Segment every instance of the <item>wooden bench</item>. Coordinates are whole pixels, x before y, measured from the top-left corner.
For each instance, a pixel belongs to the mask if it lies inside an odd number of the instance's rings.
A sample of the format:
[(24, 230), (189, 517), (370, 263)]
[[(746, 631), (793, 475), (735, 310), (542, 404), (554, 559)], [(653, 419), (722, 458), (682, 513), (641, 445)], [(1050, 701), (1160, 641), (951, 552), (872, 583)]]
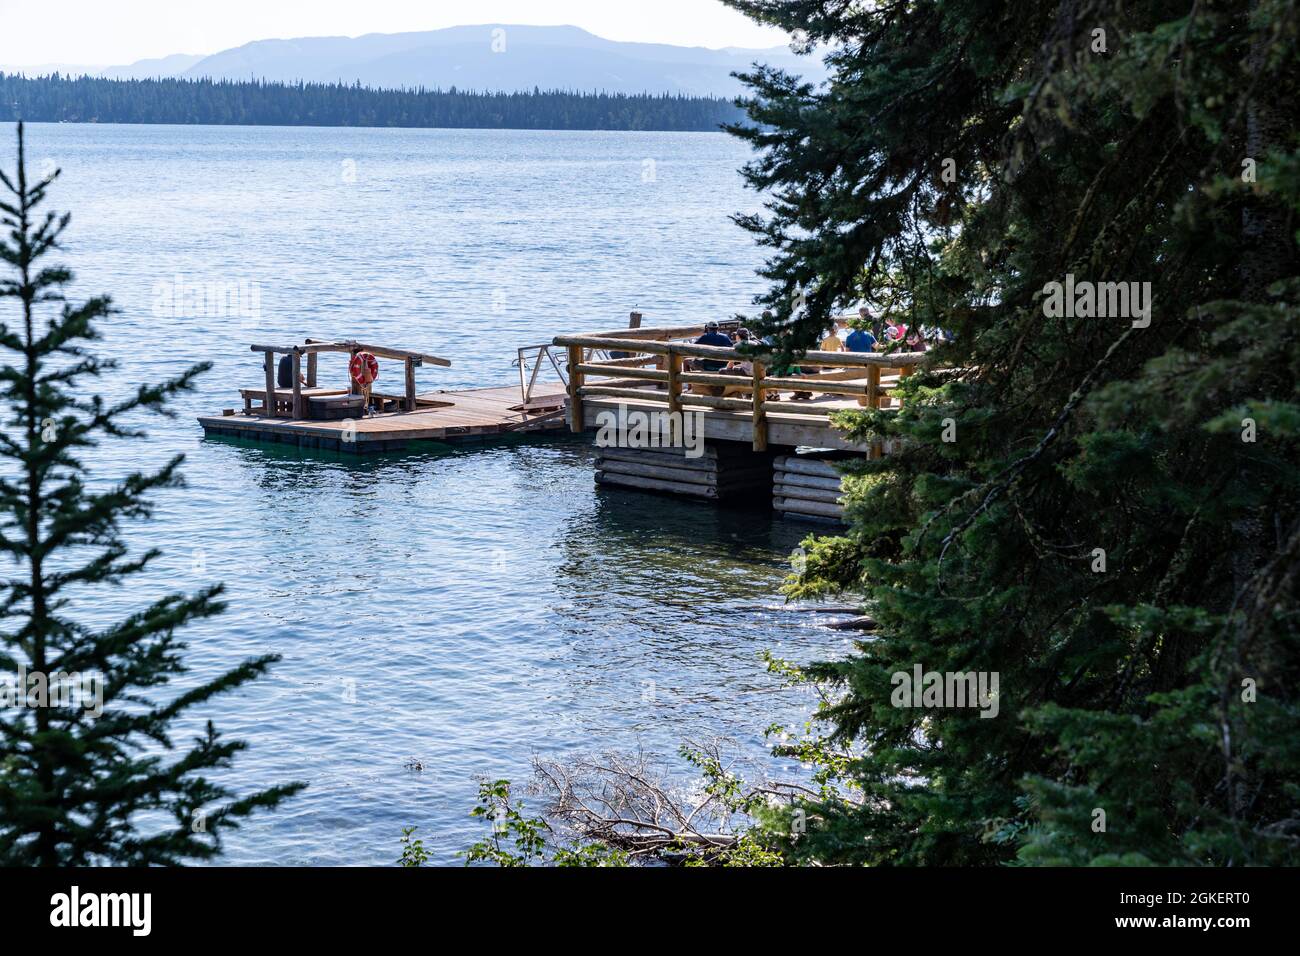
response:
[[(244, 403), (244, 414), (253, 415), (258, 411), (270, 417), (292, 417), (293, 388), (277, 388), (274, 392), (274, 408), (268, 408), (265, 386), (258, 388), (240, 388), (239, 392)], [(311, 388), (302, 386), (300, 393), (304, 398), (344, 395), (349, 394), (347, 389)]]

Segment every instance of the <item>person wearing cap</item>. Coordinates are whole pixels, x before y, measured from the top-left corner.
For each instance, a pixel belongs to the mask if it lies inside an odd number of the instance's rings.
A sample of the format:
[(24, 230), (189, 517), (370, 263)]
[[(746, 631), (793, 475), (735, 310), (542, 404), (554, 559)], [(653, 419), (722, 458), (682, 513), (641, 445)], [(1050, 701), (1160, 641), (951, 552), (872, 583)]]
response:
[[(720, 324), (715, 321), (708, 321), (705, 326), (705, 333), (696, 339), (694, 344), (731, 348), (733, 344), (730, 338), (720, 332)], [(700, 370), (707, 372), (717, 372), (726, 366), (727, 362), (707, 359), (699, 363)]]

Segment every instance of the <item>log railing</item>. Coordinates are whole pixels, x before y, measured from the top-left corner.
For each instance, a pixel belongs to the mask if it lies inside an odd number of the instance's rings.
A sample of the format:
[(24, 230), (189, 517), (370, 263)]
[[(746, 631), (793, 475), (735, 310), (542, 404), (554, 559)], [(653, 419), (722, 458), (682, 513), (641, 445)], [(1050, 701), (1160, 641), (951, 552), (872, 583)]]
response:
[[(815, 373), (776, 375), (768, 374), (769, 358), (731, 348), (696, 344), (672, 339), (700, 333), (698, 328), (643, 330), (556, 336), (554, 344), (567, 349), (569, 425), (572, 432), (585, 430), (584, 399), (609, 398), (660, 403), (670, 412), (706, 409), (749, 414), (754, 451), (767, 450), (769, 413), (824, 425), (829, 414), (854, 406), (845, 402), (817, 403), (776, 399), (783, 393), (803, 393), (855, 400), (858, 406), (878, 409), (892, 407), (897, 400), (890, 395), (924, 358), (924, 353), (872, 353), (809, 350), (793, 359), (800, 368), (831, 369)], [(690, 367), (692, 360), (753, 365), (753, 374), (704, 370)], [(598, 360), (591, 354), (614, 351), (628, 356), (612, 360)]]

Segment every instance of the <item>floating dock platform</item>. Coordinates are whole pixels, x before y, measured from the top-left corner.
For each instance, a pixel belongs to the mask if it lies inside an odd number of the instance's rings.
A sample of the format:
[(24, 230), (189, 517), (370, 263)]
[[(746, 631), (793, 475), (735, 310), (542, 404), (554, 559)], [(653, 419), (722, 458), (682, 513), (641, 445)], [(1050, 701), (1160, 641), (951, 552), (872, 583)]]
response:
[[(307, 338), (302, 345), (251, 345), (251, 351), (262, 356), (263, 384), (239, 389), (243, 409), (227, 408), (219, 415), (201, 416), (198, 420), (207, 435), (293, 445), (297, 447), (360, 454), (402, 451), (417, 442), (458, 443), (484, 441), (504, 435), (563, 428), (564, 393), (536, 393), (536, 379), (525, 385), (522, 365), (520, 387), (509, 386), (417, 392), (415, 371), (423, 367), (450, 367), (451, 361), (431, 354), (350, 340), (334, 341)], [(334, 353), (350, 360), (342, 388), (321, 387), (318, 383), (319, 358)], [(376, 389), (379, 368), (377, 357), (402, 362), (402, 392), (394, 395)]]
[(291, 445), (301, 448), (360, 454), (403, 451), (413, 442), (470, 443), (512, 434), (565, 428), (562, 393), (537, 396), (524, 406), (517, 386), (430, 392), (418, 395), (421, 407), (413, 411), (376, 412), (373, 416), (339, 420), (298, 420), (289, 416), (268, 417), (260, 412), (213, 415), (198, 418), (206, 434)]

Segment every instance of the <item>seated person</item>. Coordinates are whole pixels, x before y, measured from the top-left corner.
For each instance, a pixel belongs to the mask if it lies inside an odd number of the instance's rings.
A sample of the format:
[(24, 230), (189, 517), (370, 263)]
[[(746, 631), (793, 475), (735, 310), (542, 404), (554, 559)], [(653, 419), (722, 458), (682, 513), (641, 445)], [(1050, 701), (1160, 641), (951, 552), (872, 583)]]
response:
[[(695, 340), (695, 344), (731, 348), (733, 344), (730, 337), (720, 332), (719, 322), (709, 321), (705, 326), (705, 333)], [(726, 366), (727, 362), (707, 359), (699, 361), (698, 366), (701, 371), (710, 372), (718, 372)]]
[[(278, 365), (277, 388), (292, 389), (294, 384), (293, 379), (293, 366), (292, 355), (286, 354), (280, 358)], [(299, 382), (305, 384), (305, 376), (300, 373), (299, 378)]]
[[(752, 336), (748, 329), (744, 328), (737, 329), (736, 345), (741, 347), (751, 345)], [(753, 372), (753, 362), (750, 360), (741, 360), (732, 363), (732, 367), (739, 370), (741, 374), (752, 376)]]
[[(724, 374), (748, 377), (753, 377), (754, 368), (752, 360), (742, 359), (730, 363), (720, 372)], [(736, 346), (748, 346), (751, 341), (751, 334), (747, 329), (741, 328), (734, 333)]]

